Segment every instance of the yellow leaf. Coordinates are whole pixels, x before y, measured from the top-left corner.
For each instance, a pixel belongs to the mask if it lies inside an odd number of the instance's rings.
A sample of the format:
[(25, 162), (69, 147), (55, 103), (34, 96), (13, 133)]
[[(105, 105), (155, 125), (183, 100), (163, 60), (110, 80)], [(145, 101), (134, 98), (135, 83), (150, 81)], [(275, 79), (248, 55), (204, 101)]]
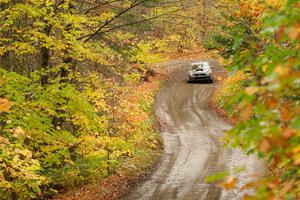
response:
[(289, 74), (290, 70), (288, 67), (280, 65), (279, 65), (275, 68), (275, 72), (281, 76), (287, 76)]
[(289, 38), (292, 40), (294, 40), (298, 38), (300, 32), (300, 28), (292, 27), (291, 27), (288, 32)]
[(259, 90), (259, 88), (254, 86), (249, 86), (251, 87), (247, 87), (245, 90), (247, 94), (251, 96), (252, 95), (258, 92)]
[(13, 137), (18, 138), (26, 135), (25, 131), (20, 127), (17, 127), (12, 130), (13, 136)]
[(294, 164), (296, 165), (300, 165), (300, 154), (297, 154), (293, 156)]
[(224, 79), (220, 76), (218, 76), (217, 75), (216, 80), (221, 81)]
[(0, 146), (6, 145), (10, 143), (8, 139), (0, 136)]
[(292, 153), (294, 153), (295, 154), (300, 152), (300, 145), (292, 149)]

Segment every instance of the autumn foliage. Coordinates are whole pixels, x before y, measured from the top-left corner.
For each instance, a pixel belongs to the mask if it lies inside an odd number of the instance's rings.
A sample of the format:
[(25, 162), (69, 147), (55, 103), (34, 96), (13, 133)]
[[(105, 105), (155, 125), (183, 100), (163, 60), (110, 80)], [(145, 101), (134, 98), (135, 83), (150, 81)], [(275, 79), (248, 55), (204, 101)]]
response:
[[(149, 36), (149, 40), (143, 35), (144, 27), (139, 26), (138, 22), (152, 18), (148, 15), (137, 15), (139, 11), (156, 4), (152, 1), (70, 1), (38, 1), (34, 0), (24, 1), (0, 0), (0, 199), (43, 199), (53, 197), (61, 190), (99, 181), (114, 175), (139, 173), (156, 162), (161, 150), (161, 144), (152, 110), (154, 95), (161, 83), (153, 76), (156, 74), (148, 64), (159, 59), (153, 50), (160, 47), (159, 39)], [(129, 27), (128, 22), (134, 23)]]
[(247, 184), (244, 188), (256, 188), (256, 196), (247, 195), (244, 199), (300, 199), (299, 191), (300, 155), (300, 134), (300, 112), (299, 95), (300, 87), (299, 83), (300, 77), (300, 10), (299, 1), (294, 0), (286, 1), (245, 1), (235, 4), (237, 10), (232, 10), (227, 23), (227, 28), (222, 34), (215, 38), (217, 44), (226, 41), (227, 47), (219, 48), (228, 59), (228, 67), (232, 73), (216, 94), (215, 100), (231, 114), (237, 121), (233, 129), (226, 133), (227, 143), (240, 148), (249, 153), (255, 153), (268, 162), (270, 171), (265, 178)]

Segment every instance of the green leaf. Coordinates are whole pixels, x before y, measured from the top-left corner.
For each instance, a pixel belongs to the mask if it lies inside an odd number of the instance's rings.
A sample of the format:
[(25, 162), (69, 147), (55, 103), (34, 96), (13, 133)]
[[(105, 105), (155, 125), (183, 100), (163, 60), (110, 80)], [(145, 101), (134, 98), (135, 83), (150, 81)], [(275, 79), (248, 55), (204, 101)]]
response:
[(292, 123), (291, 126), (293, 129), (298, 129), (299, 131), (300, 127), (300, 116), (299, 116), (295, 118)]
[(223, 180), (225, 178), (230, 175), (229, 174), (228, 172), (221, 172), (205, 177), (205, 182), (210, 183), (211, 183)]

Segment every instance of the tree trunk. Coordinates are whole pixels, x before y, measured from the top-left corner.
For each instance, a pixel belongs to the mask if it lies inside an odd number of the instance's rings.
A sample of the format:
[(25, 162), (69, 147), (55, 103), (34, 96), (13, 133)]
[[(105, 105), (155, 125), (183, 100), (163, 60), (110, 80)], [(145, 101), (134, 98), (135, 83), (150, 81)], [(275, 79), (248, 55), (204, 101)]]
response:
[[(46, 47), (41, 47), (40, 54), (41, 52), (41, 67), (44, 71), (45, 70), (43, 75), (41, 77), (41, 85), (43, 86), (47, 84), (48, 82), (48, 78), (49, 78), (47, 74), (48, 73), (47, 70), (49, 68), (50, 58), (50, 49)], [(50, 35), (52, 27), (48, 25), (47, 25), (45, 29), (45, 33), (46, 35)]]

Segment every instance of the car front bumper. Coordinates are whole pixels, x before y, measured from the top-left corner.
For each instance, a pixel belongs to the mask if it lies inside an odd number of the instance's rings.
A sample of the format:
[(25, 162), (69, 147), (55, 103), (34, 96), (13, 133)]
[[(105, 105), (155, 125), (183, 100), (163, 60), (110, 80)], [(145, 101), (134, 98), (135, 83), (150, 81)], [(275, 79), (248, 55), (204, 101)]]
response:
[(188, 79), (192, 81), (195, 80), (212, 80), (212, 76), (210, 75), (192, 75), (194, 76), (189, 76)]

